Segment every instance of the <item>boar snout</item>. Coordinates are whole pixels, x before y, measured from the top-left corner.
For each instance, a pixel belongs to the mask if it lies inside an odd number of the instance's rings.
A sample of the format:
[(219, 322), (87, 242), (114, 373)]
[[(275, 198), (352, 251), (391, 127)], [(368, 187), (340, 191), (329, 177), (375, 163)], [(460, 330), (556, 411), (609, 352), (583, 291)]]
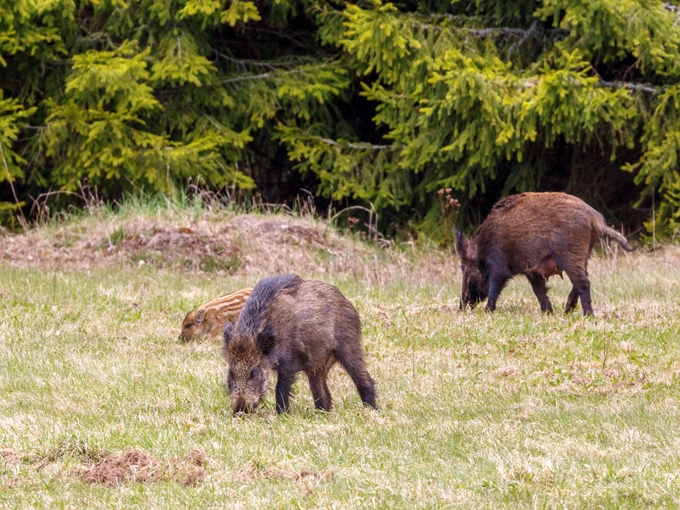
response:
[(253, 412), (258, 406), (267, 388), (267, 374), (260, 366), (248, 367), (237, 363), (235, 369), (230, 369), (228, 373), (227, 382), (227, 386), (229, 393), (231, 406), (234, 414), (247, 413)]
[(466, 308), (474, 309), (479, 300), (477, 297), (473, 298), (470, 294), (462, 293), (460, 302), (459, 309), (462, 310)]
[(487, 298), (488, 294), (489, 282), (475, 266), (471, 265), (463, 265), (463, 280), (461, 292), (461, 300), (460, 309), (467, 307), (473, 308), (479, 303)]
[(239, 416), (246, 414), (249, 414), (254, 412), (256, 408), (256, 405), (252, 405), (247, 403), (245, 399), (241, 398), (236, 399), (232, 399), (232, 409), (234, 417)]
[(230, 396), (230, 400), (233, 413), (235, 416), (241, 414), (249, 414), (254, 412), (258, 407), (260, 400), (259, 396), (251, 394), (238, 394), (232, 393)]
[(461, 293), (461, 301), (459, 309), (469, 308), (474, 309), (477, 304), (483, 299), (478, 292), (472, 291), (468, 293)]

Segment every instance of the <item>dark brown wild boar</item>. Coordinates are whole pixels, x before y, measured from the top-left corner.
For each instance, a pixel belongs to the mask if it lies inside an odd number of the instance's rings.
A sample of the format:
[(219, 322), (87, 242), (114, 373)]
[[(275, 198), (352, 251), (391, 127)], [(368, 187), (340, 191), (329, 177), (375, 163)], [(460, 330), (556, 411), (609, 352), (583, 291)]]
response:
[(627, 251), (632, 251), (624, 236), (606, 225), (602, 215), (577, 197), (563, 193), (524, 193), (510, 196), (498, 202), (473, 236), (469, 239), (456, 230), (456, 251), (462, 263), (463, 276), (461, 306), (473, 306), (488, 297), (486, 308), (491, 311), (495, 310), (497, 300), (506, 282), (516, 274), (524, 274), (531, 284), (543, 312), (552, 312), (552, 306), (548, 297), (546, 283), (549, 277), (566, 272), (573, 286), (566, 304), (565, 312), (570, 312), (576, 307), (579, 297), (585, 315), (592, 315), (590, 288), (587, 270), (588, 258), (597, 239), (603, 235), (616, 240)]
[(295, 275), (282, 275), (265, 278), (258, 283), (242, 309), (236, 324), (226, 323), (223, 332), (225, 356), (229, 366), (227, 380), (230, 401), (234, 414), (254, 411), (266, 391), (269, 372), (277, 372), (276, 395), (277, 413), (288, 412), (292, 385), (298, 372), (303, 371), (307, 376), (316, 408), (328, 411), (331, 406), (331, 398), (327, 385), (327, 373), (336, 360), (349, 373), (365, 405), (375, 408), (375, 384), (364, 366), (360, 319), (355, 309), (336, 287), (319, 281), (304, 280)]

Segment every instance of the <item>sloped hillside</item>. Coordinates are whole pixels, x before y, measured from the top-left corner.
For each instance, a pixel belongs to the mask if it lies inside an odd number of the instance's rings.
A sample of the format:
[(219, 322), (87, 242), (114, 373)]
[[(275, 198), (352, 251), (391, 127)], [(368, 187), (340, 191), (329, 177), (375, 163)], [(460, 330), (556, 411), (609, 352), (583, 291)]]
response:
[(154, 214), (139, 212), (115, 215), (103, 211), (87, 216), (82, 216), (32, 229), (21, 235), (6, 233), (0, 234), (0, 259), (18, 267), (71, 268), (76, 269), (150, 264), (154, 266), (179, 270), (248, 276), (259, 276), (276, 273), (294, 272), (304, 275), (347, 277), (379, 283), (401, 279), (409, 280), (450, 278), (458, 270), (453, 253), (431, 247), (427, 250), (417, 249), (410, 243), (397, 245), (393, 242), (372, 243), (359, 233), (343, 233), (327, 223), (314, 217), (279, 214), (240, 214), (229, 211), (163, 209)]

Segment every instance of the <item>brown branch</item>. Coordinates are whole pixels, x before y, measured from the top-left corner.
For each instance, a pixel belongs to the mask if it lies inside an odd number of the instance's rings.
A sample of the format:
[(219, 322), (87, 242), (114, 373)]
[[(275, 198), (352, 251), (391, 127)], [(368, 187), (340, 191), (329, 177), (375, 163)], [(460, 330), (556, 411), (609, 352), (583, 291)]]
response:
[(322, 138), (318, 138), (321, 142), (329, 145), (346, 147), (351, 149), (368, 150), (374, 150), (378, 151), (387, 149), (391, 147), (391, 145), (376, 145), (365, 143), (344, 143), (338, 142), (330, 139)]
[(596, 85), (601, 87), (618, 88), (625, 88), (633, 90), (637, 90), (648, 93), (652, 94), (656, 94), (663, 91), (667, 88), (665, 86), (661, 87), (655, 87), (651, 85), (647, 84), (642, 84), (638, 83), (615, 80), (616, 81), (608, 81), (600, 80)]

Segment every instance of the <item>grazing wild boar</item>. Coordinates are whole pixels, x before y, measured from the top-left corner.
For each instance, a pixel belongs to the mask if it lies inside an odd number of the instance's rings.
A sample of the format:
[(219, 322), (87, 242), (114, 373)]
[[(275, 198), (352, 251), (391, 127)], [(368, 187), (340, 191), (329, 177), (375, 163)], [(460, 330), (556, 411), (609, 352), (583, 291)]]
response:
[(468, 239), (457, 229), (455, 247), (462, 264), (463, 276), (461, 306), (473, 306), (488, 297), (486, 308), (490, 311), (495, 310), (497, 300), (506, 282), (515, 275), (523, 274), (527, 277), (540, 304), (542, 312), (552, 312), (552, 306), (548, 297), (546, 282), (550, 276), (566, 273), (573, 286), (566, 304), (565, 312), (572, 312), (580, 298), (584, 315), (592, 315), (590, 287), (587, 271), (588, 258), (597, 239), (603, 235), (614, 239), (627, 251), (633, 251), (624, 236), (606, 225), (602, 215), (577, 197), (563, 193), (523, 193), (510, 196), (498, 202), (473, 236)]
[(267, 389), (268, 376), (271, 371), (277, 372), (276, 395), (276, 409), (278, 413), (288, 412), (291, 389), (298, 372), (303, 371), (307, 376), (316, 408), (328, 411), (331, 406), (331, 397), (327, 385), (327, 373), (336, 360), (349, 373), (365, 405), (375, 408), (375, 384), (364, 365), (360, 319), (354, 307), (334, 286), (318, 281), (304, 280), (295, 275), (282, 275), (265, 278), (258, 283), (244, 306), (236, 324), (226, 323), (223, 330), (224, 352), (228, 365), (227, 385), (233, 413), (254, 412)]
[(216, 338), (221, 336), (223, 327), (226, 322), (231, 322), (235, 323), (243, 306), (253, 290), (247, 287), (228, 295), (219, 297), (199, 306), (197, 309), (188, 313), (183, 321), (179, 338), (184, 341), (187, 341), (205, 336), (212, 338)]

